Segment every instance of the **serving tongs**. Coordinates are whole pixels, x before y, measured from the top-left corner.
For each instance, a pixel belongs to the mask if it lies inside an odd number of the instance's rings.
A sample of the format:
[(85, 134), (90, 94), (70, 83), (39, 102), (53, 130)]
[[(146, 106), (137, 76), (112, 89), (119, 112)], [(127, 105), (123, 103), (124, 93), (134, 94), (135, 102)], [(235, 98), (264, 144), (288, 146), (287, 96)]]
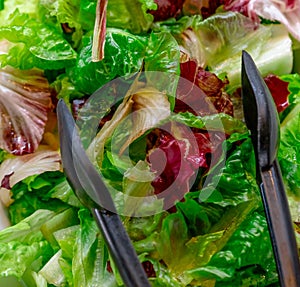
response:
[(243, 51), (242, 58), (242, 98), (244, 110), (244, 115), (246, 124), (251, 133), (251, 137), (254, 147), (257, 163), (257, 176), (267, 220), (276, 263), (278, 272), (279, 280), (282, 287), (300, 287), (300, 267), (296, 240), (287, 198), (279, 165), (277, 159), (277, 153), (279, 142), (280, 131), (278, 114), (271, 94), (253, 60), (247, 52)]
[(90, 161), (82, 145), (75, 122), (72, 115), (63, 100), (59, 100), (57, 108), (58, 124), (59, 132), (60, 146), (63, 169), (68, 181), (73, 189), (76, 195), (83, 205), (89, 208), (100, 230), (105, 241), (111, 256), (122, 278), (124, 284), (128, 287), (150, 287), (146, 274), (140, 262), (118, 214), (110, 194), (101, 177), (96, 169)]

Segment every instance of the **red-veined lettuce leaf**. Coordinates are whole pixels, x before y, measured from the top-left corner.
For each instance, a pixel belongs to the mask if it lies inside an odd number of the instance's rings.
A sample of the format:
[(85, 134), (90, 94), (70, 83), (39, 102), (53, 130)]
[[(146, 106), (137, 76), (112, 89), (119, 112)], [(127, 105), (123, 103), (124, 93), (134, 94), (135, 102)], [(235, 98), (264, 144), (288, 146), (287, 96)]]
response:
[(34, 152), (37, 148), (42, 138), (47, 118), (47, 114), (51, 107), (51, 95), (48, 82), (40, 70), (33, 70), (21, 71), (7, 66), (5, 69), (0, 70), (0, 112), (1, 119), (0, 128), (0, 147), (14, 154), (19, 155)]
[(272, 74), (271, 74), (264, 78), (264, 79), (272, 95), (276, 105), (278, 113), (279, 112), (281, 112), (287, 108), (289, 104), (288, 101), (288, 97), (290, 93), (288, 89), (288, 82), (284, 81), (277, 76)]
[(184, 0), (170, 1), (172, 0), (156, 0), (154, 1), (157, 5), (157, 7), (155, 10), (151, 10), (149, 11), (154, 17), (154, 21), (162, 21), (166, 20), (170, 18), (174, 18), (180, 15), (182, 11)]
[(175, 107), (175, 112), (184, 111), (190, 111), (199, 115), (205, 115), (219, 112), (223, 112), (232, 115), (233, 113), (233, 105), (229, 97), (225, 92), (225, 87), (227, 82), (220, 79), (214, 74), (201, 68), (194, 59), (181, 63), (181, 78), (178, 85), (177, 92), (177, 99)]
[(286, 0), (282, 1), (270, 0), (256, 0), (252, 1), (236, 0), (233, 1), (224, 1), (227, 2), (224, 8), (241, 12), (251, 17), (258, 22), (259, 22), (258, 16), (273, 21), (277, 21), (285, 25), (291, 34), (300, 42), (300, 17), (299, 19), (300, 11), (300, 0)]
[(240, 85), (240, 78), (241, 56), (242, 50), (246, 50), (254, 59), (262, 75), (265, 76), (271, 73), (278, 75), (287, 74), (291, 72), (293, 64), (292, 49), (292, 43), (287, 30), (284, 25), (260, 25), (254, 22), (249, 18), (237, 12), (229, 11), (215, 14), (202, 21), (195, 18), (188, 29), (176, 36), (183, 50), (190, 58), (195, 59), (202, 68), (205, 68), (214, 73), (219, 77), (227, 76), (229, 83), (226, 90), (233, 90)]

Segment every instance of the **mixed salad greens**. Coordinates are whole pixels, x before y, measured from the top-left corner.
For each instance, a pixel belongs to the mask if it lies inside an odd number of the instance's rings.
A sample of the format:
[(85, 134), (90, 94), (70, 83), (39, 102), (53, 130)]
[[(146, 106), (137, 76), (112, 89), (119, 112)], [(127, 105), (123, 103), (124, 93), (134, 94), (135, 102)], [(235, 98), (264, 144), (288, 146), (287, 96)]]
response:
[[(11, 226), (0, 231), (0, 277), (14, 277), (25, 286), (107, 286), (123, 286), (121, 278), (111, 259), (98, 229), (89, 212), (77, 199), (63, 174), (60, 159), (55, 110), (57, 100), (62, 99), (69, 105), (81, 131), (82, 140), (111, 192), (133, 244), (153, 286), (279, 286), (277, 273), (264, 212), (256, 179), (256, 164), (249, 133), (243, 121), (240, 86), (241, 50), (247, 50), (256, 62), (275, 100), (281, 121), (281, 141), (278, 155), (284, 178), (299, 246), (300, 222), (300, 137), (300, 1), (255, 0), (251, 1), (137, 0), (33, 0), (28, 1), (0, 0), (0, 199), (7, 208)], [(148, 197), (156, 200), (131, 203), (130, 197)], [(96, 124), (95, 138), (91, 138), (91, 123)]]

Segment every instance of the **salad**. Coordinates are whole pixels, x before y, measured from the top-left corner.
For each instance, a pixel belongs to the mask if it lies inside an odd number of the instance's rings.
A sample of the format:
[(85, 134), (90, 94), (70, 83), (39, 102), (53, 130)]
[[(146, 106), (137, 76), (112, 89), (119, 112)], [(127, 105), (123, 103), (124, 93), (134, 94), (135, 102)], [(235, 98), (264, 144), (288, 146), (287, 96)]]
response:
[(281, 125), (281, 139), (278, 156), (285, 183), (299, 248), (300, 244), (300, 164), (299, 149), (300, 89), (300, 1), (250, 0), (197, 1), (193, 0), (32, 0), (26, 1), (0, 0), (0, 199), (9, 221), (0, 233), (0, 280), (15, 279), (23, 286), (33, 287), (60, 286), (100, 286), (111, 287), (124, 286), (89, 210), (84, 207), (74, 194), (62, 170), (59, 148), (56, 112), (57, 99), (63, 99), (70, 108), (78, 125), (83, 144), (110, 191), (122, 220), (152, 286), (190, 287), (195, 286), (217, 287), (228, 286), (279, 286), (278, 277), (264, 211), (256, 178), (256, 163), (249, 132), (244, 122), (241, 100), (241, 54), (244, 49), (253, 57), (271, 92), (278, 109)]

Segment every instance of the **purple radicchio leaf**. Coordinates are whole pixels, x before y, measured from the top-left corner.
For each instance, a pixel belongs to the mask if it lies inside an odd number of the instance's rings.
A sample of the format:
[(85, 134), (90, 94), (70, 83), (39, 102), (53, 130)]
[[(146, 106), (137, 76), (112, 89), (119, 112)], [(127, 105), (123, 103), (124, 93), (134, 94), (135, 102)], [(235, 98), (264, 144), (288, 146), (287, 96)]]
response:
[(51, 94), (48, 82), (41, 71), (35, 69), (23, 71), (9, 67), (0, 70), (0, 148), (4, 149), (13, 154), (20, 155), (31, 153), (36, 150), (41, 140), (43, 135), (48, 113), (51, 107)]

